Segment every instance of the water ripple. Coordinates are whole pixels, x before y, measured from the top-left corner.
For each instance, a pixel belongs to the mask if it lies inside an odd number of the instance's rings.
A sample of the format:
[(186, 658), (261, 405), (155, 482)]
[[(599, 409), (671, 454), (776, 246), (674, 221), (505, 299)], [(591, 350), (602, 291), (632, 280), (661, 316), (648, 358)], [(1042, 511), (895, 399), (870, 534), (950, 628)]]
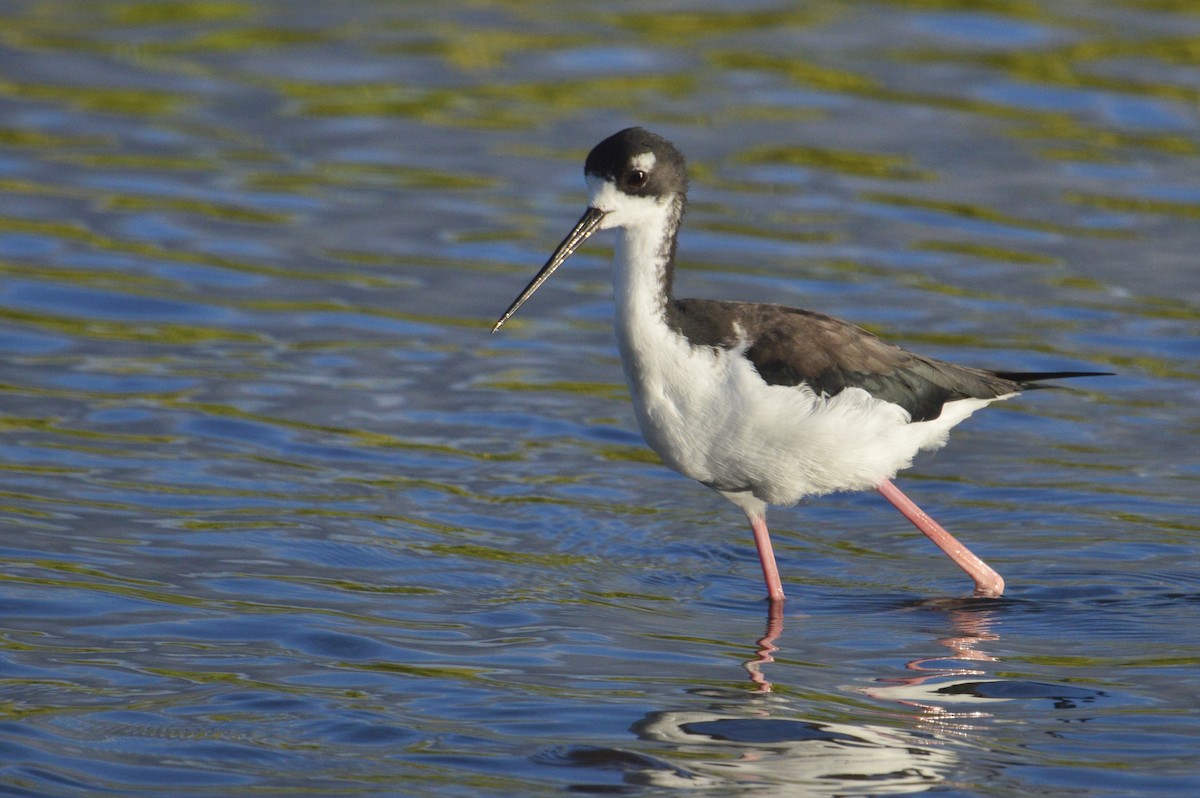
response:
[[(835, 4), (660, 9), (529, 4), (255, 4), (51, 1), (0, 10), (0, 197), (0, 606), (0, 792), (17, 795), (429, 794), (459, 796), (706, 790), (716, 793), (1174, 796), (1195, 793), (1197, 537), (1194, 503), (1199, 306), (1195, 18), (1186, 4)], [(960, 428), (949, 447), (905, 474), (907, 491), (1005, 573), (1012, 587), (1003, 601), (966, 599), (958, 575), (875, 496), (834, 495), (770, 516), (790, 599), (783, 617), (767, 617), (744, 518), (714, 494), (665, 470), (639, 438), (610, 331), (608, 241), (581, 253), (500, 336), (487, 329), (577, 215), (585, 195), (578, 165), (593, 140), (632, 123), (661, 129), (689, 153), (693, 187), (676, 281), (682, 294), (809, 305), (945, 359), (1011, 370), (1101, 367), (1120, 376), (1002, 404)]]

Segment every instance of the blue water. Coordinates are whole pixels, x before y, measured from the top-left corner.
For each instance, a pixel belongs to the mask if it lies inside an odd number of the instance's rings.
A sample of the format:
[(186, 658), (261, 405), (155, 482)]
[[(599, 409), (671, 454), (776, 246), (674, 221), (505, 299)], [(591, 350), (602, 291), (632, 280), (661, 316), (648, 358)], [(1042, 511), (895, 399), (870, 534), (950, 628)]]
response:
[[(646, 4), (68, 2), (0, 3), (0, 795), (544, 795), (570, 793), (765, 795), (1178, 796), (1200, 792), (1200, 579), (1197, 501), (1200, 385), (1200, 146), (1195, 47), (1200, 20), (1187, 3), (945, 4), (858, 3)], [(692, 188), (677, 282), (683, 295), (785, 302), (842, 316), (929, 355), (991, 368), (1113, 370), (1119, 375), (996, 405), (958, 428), (949, 446), (899, 477), (903, 489), (1007, 577), (1005, 599), (973, 600), (961, 575), (876, 494), (835, 495), (770, 515), (789, 602), (781, 622), (769, 622), (750, 533), (738, 509), (659, 465), (637, 434), (610, 331), (609, 241), (597, 236), (495, 337), (487, 330), (583, 209), (582, 157), (596, 140), (633, 123), (670, 136), (692, 159)]]

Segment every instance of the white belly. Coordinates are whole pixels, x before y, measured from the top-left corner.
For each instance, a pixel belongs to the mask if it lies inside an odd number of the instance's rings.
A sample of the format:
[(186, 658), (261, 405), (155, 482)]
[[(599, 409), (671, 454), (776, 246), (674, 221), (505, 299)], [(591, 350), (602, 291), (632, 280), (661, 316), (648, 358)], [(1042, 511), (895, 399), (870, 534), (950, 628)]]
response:
[(640, 428), (647, 442), (672, 469), (724, 492), (748, 491), (768, 504), (791, 504), (808, 495), (874, 487), (909, 465), (919, 450), (940, 448), (951, 428), (989, 401), (972, 399), (947, 403), (938, 419), (911, 424), (904, 408), (875, 399), (859, 388), (846, 389), (834, 397), (819, 396), (807, 387), (767, 386), (741, 351), (690, 347), (685, 338), (662, 325), (652, 341), (643, 338), (636, 347), (629, 336), (618, 333), (623, 360)]

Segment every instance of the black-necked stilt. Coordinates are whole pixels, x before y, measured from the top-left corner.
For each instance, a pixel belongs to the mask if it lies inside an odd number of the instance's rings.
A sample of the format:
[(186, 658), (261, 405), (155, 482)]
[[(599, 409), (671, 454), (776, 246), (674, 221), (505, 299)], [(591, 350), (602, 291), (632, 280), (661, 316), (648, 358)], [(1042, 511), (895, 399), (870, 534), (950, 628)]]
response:
[(533, 279), (492, 328), (495, 333), (587, 238), (599, 230), (620, 228), (613, 264), (618, 345), (642, 435), (669, 467), (716, 490), (743, 510), (751, 523), (770, 600), (778, 603), (784, 595), (765, 519), (767, 504), (793, 504), (803, 497), (843, 490), (875, 488), (975, 581), (977, 596), (1000, 596), (1004, 579), (915, 505), (889, 480), (921, 450), (942, 447), (951, 428), (993, 400), (1010, 398), (1039, 380), (1104, 374), (1099, 372), (999, 372), (963, 367), (910, 353), (846, 322), (818, 313), (778, 305), (672, 298), (672, 286), (677, 236), (686, 203), (687, 177), (684, 157), (670, 142), (642, 128), (628, 128), (597, 144), (584, 163), (590, 201), (582, 217)]

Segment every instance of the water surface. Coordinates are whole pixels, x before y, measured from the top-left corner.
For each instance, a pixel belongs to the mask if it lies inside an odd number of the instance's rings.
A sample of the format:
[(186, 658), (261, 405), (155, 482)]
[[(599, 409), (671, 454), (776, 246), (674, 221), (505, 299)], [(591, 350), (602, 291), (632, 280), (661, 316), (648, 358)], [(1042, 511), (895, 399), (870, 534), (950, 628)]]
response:
[[(445, 795), (654, 794), (1178, 796), (1200, 791), (1197, 517), (1200, 296), (1199, 15), (1185, 2), (959, 3), (842, 2), (726, 4), (91, 2), (57, 0), (0, 4), (0, 793), (15, 795)], [(1119, 375), (1000, 404), (959, 427), (950, 446), (900, 477), (902, 487), (1009, 579), (1004, 600), (972, 600), (961, 576), (876, 495), (831, 496), (770, 516), (789, 599), (783, 621), (769, 624), (750, 534), (737, 508), (660, 466), (638, 436), (612, 341), (607, 239), (588, 244), (497, 337), (486, 331), (583, 208), (582, 157), (598, 139), (634, 123), (671, 137), (691, 158), (692, 188), (677, 282), (683, 295), (785, 302), (839, 315), (930, 355), (1003, 370), (1105, 369)]]

